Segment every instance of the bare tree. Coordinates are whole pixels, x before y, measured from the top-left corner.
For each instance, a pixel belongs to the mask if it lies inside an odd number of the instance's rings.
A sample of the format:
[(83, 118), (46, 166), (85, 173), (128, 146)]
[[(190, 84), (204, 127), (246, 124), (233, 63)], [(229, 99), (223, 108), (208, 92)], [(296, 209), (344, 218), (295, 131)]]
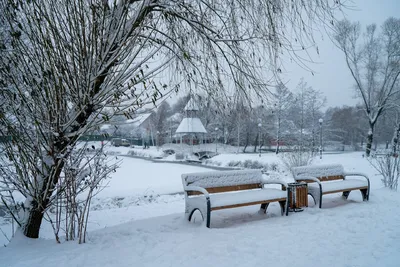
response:
[[(312, 38), (315, 27), (321, 22), (326, 25), (334, 21), (333, 13), (341, 6), (339, 1), (318, 0), (295, 2), (288, 0), (250, 1), (224, 0), (220, 1), (206, 0), (188, 2), (180, 0), (140, 0), (136, 1), (72, 0), (59, 1), (53, 0), (0, 0), (1, 22), (7, 26), (5, 46), (1, 48), (0, 64), (1, 92), (5, 104), (0, 109), (1, 134), (13, 136), (13, 142), (6, 143), (7, 161), (14, 166), (18, 190), (26, 196), (25, 211), (22, 215), (21, 226), (25, 235), (32, 238), (38, 238), (43, 215), (50, 205), (68, 157), (81, 135), (95, 128), (115, 114), (123, 114), (129, 118), (141, 107), (153, 103), (170, 92), (179, 90), (183, 81), (196, 85), (214, 96), (228, 94), (223, 81), (231, 81), (246, 94), (255, 93), (261, 96), (266, 88), (265, 73), (278, 71), (282, 52), (298, 59), (293, 51), (316, 44)], [(167, 71), (174, 74), (171, 81), (165, 81), (162, 77)], [(243, 82), (238, 81), (238, 71)], [(238, 25), (234, 31), (232, 25)], [(238, 23), (233, 24), (233, 17)]]
[[(318, 134), (318, 127), (319, 119), (321, 119), (323, 114), (322, 114), (321, 110), (326, 103), (326, 99), (321, 92), (312, 88), (308, 91), (308, 93), (307, 114), (310, 121), (311, 132), (312, 136), (311, 147), (312, 154), (313, 156), (315, 152), (316, 142)], [(322, 146), (322, 144), (319, 145)]]
[(329, 113), (328, 110), (325, 114), (326, 122), (324, 122), (325, 128), (325, 132), (328, 138), (333, 141), (340, 141), (343, 146), (343, 150), (345, 145), (351, 145), (355, 148), (357, 148), (357, 143), (364, 135), (362, 130), (365, 126), (367, 122), (365, 117), (361, 110), (356, 107), (351, 107), (343, 106), (345, 107), (331, 109)]
[(369, 129), (367, 134), (366, 155), (369, 156), (371, 151), (376, 123), (384, 111), (393, 105), (393, 101), (399, 92), (398, 82), (398, 78), (400, 74), (400, 19), (390, 18), (383, 23), (380, 33), (377, 33), (377, 26), (374, 24), (367, 26), (366, 30), (361, 41), (361, 31), (359, 23), (352, 23), (347, 20), (343, 20), (336, 25), (336, 34), (335, 38), (338, 46), (344, 53), (348, 68), (355, 82), (355, 87), (361, 98), (369, 124)]
[(169, 126), (167, 120), (167, 119), (170, 115), (171, 108), (168, 102), (164, 101), (159, 105), (151, 118), (151, 122), (154, 127), (152, 127), (156, 133), (156, 137), (157, 139), (156, 144), (160, 145), (164, 143), (167, 138), (163, 138), (169, 136), (169, 134), (168, 130)]
[(293, 104), (294, 97), (292, 92), (282, 83), (281, 83), (276, 87), (276, 91), (274, 95), (274, 104), (273, 111), (275, 115), (276, 119), (276, 149), (275, 154), (279, 154), (280, 144), (282, 140), (282, 132), (287, 124), (289, 107)]

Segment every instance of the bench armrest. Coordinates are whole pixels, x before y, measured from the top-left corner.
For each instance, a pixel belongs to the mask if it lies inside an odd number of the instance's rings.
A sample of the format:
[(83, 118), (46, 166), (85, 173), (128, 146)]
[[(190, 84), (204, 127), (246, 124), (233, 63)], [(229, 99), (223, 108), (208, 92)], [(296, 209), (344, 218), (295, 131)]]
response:
[(186, 191), (195, 191), (203, 193), (206, 198), (209, 198), (209, 194), (207, 190), (204, 188), (197, 186), (185, 186), (184, 189)]
[(368, 176), (366, 174), (357, 172), (346, 172), (345, 171), (344, 176), (361, 176), (367, 179), (368, 180), (369, 180)]
[(263, 185), (266, 184), (280, 184), (286, 187), (287, 189), (287, 185), (288, 186), (286, 182), (280, 180), (274, 179), (266, 180), (268, 179), (263, 179)]
[(368, 191), (370, 186), (370, 181), (369, 177), (365, 174), (357, 172), (345, 172), (344, 175), (345, 179), (347, 175), (348, 176), (359, 176), (363, 177), (367, 180), (368, 184)]
[(303, 175), (305, 176), (301, 175), (303, 176), (296, 176), (293, 178), (297, 181), (311, 180), (319, 184), (321, 184), (321, 182), (318, 178), (311, 176), (307, 176)]

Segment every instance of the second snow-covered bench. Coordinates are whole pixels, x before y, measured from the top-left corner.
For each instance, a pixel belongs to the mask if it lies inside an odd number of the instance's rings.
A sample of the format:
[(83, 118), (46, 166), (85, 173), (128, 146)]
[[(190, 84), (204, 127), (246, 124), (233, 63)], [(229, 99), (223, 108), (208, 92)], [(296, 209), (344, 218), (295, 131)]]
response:
[(263, 187), (266, 184), (280, 184), (286, 186), (286, 183), (279, 181), (269, 181), (264, 179), (261, 170), (235, 170), (233, 171), (220, 171), (196, 173), (182, 174), (182, 179), (185, 197), (185, 217), (190, 221), (193, 214), (196, 210), (199, 210), (206, 222), (206, 226), (210, 228), (211, 211), (253, 205), (261, 204), (261, 212), (265, 212), (270, 202), (279, 202), (281, 209), (281, 214), (287, 213), (287, 192), (280, 189), (268, 188)]
[[(369, 200), (370, 184), (369, 179), (365, 174), (345, 172), (342, 165), (338, 164), (333, 164), (331, 165), (325, 165), (307, 166), (293, 167), (292, 171), (294, 178), (297, 182), (308, 182), (308, 193), (313, 197), (314, 201), (318, 200), (319, 204), (319, 208), (321, 208), (322, 202), (322, 195), (334, 193), (343, 192), (343, 196), (346, 200), (352, 190), (360, 190), (364, 201)], [(347, 179), (348, 176), (355, 176), (362, 177), (362, 179)]]

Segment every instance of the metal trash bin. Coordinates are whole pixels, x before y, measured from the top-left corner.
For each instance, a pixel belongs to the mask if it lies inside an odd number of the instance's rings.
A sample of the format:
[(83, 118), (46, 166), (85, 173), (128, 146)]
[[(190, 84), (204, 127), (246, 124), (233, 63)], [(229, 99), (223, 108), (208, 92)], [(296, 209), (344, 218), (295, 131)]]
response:
[(308, 207), (308, 187), (307, 183), (303, 182), (296, 182), (294, 183), (288, 183), (288, 189), (287, 187), (289, 197), (289, 201), (288, 205), (289, 207), (289, 211), (294, 212), (298, 212), (303, 211), (303, 207)]

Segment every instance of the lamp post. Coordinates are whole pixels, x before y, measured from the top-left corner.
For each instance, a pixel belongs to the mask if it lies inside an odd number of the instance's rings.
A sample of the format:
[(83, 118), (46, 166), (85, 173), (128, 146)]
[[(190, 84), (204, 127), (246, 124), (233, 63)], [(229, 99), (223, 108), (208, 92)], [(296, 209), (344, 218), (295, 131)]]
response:
[(323, 119), (321, 118), (319, 119), (320, 131), (320, 145), (319, 149), (320, 155), (320, 159), (322, 159), (322, 127)]
[(260, 121), (258, 125), (259, 131), (259, 157), (261, 157), (261, 129), (262, 125)]
[(215, 129), (215, 138), (216, 150), (216, 154), (217, 152), (217, 133), (219, 129), (217, 126)]

